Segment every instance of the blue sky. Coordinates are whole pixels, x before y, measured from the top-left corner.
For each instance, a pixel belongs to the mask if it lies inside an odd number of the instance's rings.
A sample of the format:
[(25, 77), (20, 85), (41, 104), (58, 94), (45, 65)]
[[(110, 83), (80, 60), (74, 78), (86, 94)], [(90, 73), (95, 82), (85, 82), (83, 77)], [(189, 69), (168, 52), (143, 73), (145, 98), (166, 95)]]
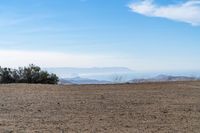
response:
[(138, 0), (8, 0), (0, 0), (0, 66), (6, 66), (13, 67), (26, 65), (30, 63), (34, 63), (46, 67), (94, 67), (117, 66), (128, 67), (137, 71), (181, 71), (183, 70), (192, 71), (200, 69), (200, 18), (200, 0), (183, 1), (171, 0), (146, 0), (142, 1)]

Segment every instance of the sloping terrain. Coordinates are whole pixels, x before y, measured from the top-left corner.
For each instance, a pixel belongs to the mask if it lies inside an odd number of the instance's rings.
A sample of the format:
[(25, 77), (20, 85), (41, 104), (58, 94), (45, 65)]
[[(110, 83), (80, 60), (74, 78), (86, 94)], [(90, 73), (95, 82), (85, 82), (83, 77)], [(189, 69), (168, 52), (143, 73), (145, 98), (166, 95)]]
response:
[(200, 82), (182, 82), (160, 83), (127, 84), (123, 85), (73, 85), (69, 86), (33, 85), (20, 84), (4, 85), (0, 85), (0, 133), (10, 133), (14, 132), (21, 133), (66, 133), (70, 132), (79, 133), (95, 133), (99, 132), (112, 133), (174, 133), (200, 133)]

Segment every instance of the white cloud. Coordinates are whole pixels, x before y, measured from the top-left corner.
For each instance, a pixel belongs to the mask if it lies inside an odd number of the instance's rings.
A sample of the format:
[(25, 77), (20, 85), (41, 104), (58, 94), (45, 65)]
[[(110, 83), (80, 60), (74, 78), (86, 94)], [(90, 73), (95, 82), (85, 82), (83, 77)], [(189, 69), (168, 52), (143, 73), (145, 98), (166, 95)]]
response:
[(146, 16), (155, 17), (159, 17), (168, 19), (172, 20), (177, 21), (188, 23), (194, 25), (200, 25), (200, 0), (189, 0), (185, 2), (177, 4), (175, 4), (164, 6), (160, 6), (156, 4), (155, 4), (154, 0), (143, 0), (139, 2), (134, 2), (128, 5), (129, 8), (134, 12), (145, 15)]

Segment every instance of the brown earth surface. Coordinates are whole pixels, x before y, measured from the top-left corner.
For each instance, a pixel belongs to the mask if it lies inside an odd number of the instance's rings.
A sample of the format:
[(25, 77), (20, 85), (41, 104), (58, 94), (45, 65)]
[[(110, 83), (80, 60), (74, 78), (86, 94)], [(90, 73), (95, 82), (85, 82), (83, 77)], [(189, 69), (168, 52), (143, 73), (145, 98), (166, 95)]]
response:
[(0, 133), (72, 133), (96, 133), (100, 132), (105, 133), (200, 133), (200, 82), (172, 82), (170, 83), (151, 83), (135, 84), (113, 85), (71, 85), (67, 86), (61, 85), (32, 85), (22, 84), (0, 85)]

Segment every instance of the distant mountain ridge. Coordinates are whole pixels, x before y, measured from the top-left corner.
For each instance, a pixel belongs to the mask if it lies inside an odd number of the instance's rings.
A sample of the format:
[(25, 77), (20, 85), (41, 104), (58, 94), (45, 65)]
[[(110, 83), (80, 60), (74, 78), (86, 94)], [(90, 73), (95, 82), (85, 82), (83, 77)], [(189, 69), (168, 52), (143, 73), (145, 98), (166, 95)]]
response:
[(124, 67), (97, 67), (85, 68), (81, 68), (65, 67), (57, 67), (53, 68), (44, 68), (45, 70), (52, 71), (61, 72), (76, 73), (95, 73), (102, 72), (100, 73), (113, 72), (132, 72), (132, 70), (128, 68)]
[(175, 81), (191, 81), (200, 80), (200, 78), (198, 77), (181, 76), (177, 76), (165, 75), (158, 75), (158, 76), (151, 78), (144, 79), (146, 78), (142, 79), (135, 79), (130, 81), (130, 83), (136, 83), (151, 82), (160, 82)]
[[(124, 75), (128, 73), (132, 73), (134, 72), (130, 69), (125, 67), (99, 67), (85, 68), (81, 68), (65, 67), (59, 67), (57, 68), (44, 68), (44, 70), (48, 70), (46, 71), (57, 74), (60, 78), (73, 78), (77, 77), (93, 79), (103, 80), (107, 80), (105, 77), (113, 76), (118, 75)], [(98, 78), (96, 77), (100, 77), (101, 78)]]
[(77, 77), (73, 78), (68, 78), (60, 79), (60, 84), (107, 84), (111, 82), (107, 81), (104, 81), (92, 79)]
[[(175, 81), (187, 81), (200, 80), (200, 78), (198, 78), (198, 74), (191, 73), (193, 74), (191, 75), (197, 75), (195, 76), (190, 76), (190, 74), (185, 73), (187, 74), (182, 73), (182, 74), (187, 76), (179, 76), (181, 75), (179, 72), (178, 74), (174, 73), (164, 74), (156, 76), (158, 74), (153, 73), (138, 73), (128, 68), (124, 67), (101, 67), (81, 68), (65, 67), (61, 67), (55, 68), (57, 67), (53, 68), (44, 68), (49, 72), (54, 73), (58, 75), (60, 79), (60, 83), (63, 84), (100, 84), (119, 83), (133, 83), (152, 82), (156, 82)], [(173, 76), (175, 75), (180, 75), (178, 76)], [(161, 72), (157, 73), (161, 73), (163, 72)]]

